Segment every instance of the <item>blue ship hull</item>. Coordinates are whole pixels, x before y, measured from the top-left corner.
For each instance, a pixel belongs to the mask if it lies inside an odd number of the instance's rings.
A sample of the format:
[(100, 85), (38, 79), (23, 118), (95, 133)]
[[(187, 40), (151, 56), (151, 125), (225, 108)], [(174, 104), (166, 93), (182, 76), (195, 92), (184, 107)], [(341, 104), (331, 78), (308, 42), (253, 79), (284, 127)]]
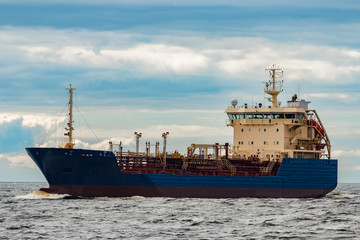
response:
[(220, 198), (255, 197), (284, 197), (307, 198), (321, 197), (337, 187), (337, 160), (311, 159), (299, 159), (289, 158), (283, 159), (278, 172), (275, 176), (259, 176), (255, 177), (245, 176), (222, 176), (200, 175), (170, 174), (148, 174), (122, 173), (117, 163), (115, 155), (109, 151), (51, 148), (26, 148), (28, 153), (43, 173), (49, 184), (49, 188), (43, 190), (50, 193), (69, 194), (74, 196), (93, 197), (103, 196), (116, 197), (142, 196), (149, 197), (197, 197)]

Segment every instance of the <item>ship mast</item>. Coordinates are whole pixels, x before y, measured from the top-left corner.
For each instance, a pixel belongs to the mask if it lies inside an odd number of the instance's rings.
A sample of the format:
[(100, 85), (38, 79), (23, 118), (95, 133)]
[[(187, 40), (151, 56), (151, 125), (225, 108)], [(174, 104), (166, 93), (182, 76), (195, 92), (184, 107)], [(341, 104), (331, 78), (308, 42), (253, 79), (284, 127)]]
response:
[(266, 83), (265, 93), (266, 93), (272, 96), (272, 98), (271, 99), (267, 99), (271, 102), (272, 102), (272, 107), (274, 108), (278, 108), (278, 103), (277, 98), (278, 94), (282, 92), (283, 91), (282, 86), (283, 85), (283, 81), (277, 80), (277, 78), (282, 78), (283, 76), (283, 72), (280, 68), (273, 65), (272, 68), (268, 68), (264, 70), (270, 71), (269, 72), (272, 79), (271, 81), (267, 82)]
[(67, 125), (69, 127), (65, 128), (67, 131), (68, 132), (63, 135), (68, 136), (68, 144), (67, 142), (64, 148), (70, 148), (72, 149), (75, 144), (73, 143), (72, 142), (72, 132), (74, 129), (72, 125), (73, 122), (72, 117), (72, 109), (73, 99), (72, 101), (73, 95), (73, 90), (76, 90), (76, 88), (72, 88), (71, 84), (70, 83), (70, 88), (67, 88), (65, 89), (69, 91), (69, 119)]

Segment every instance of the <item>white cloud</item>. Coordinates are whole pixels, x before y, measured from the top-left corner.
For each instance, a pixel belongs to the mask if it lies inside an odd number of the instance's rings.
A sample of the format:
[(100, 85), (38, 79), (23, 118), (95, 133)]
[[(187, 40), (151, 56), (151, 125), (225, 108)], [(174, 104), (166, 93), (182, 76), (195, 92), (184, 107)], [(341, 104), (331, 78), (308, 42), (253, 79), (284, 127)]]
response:
[(354, 149), (350, 150), (333, 150), (332, 152), (332, 156), (336, 158), (351, 157), (360, 157), (360, 149)]
[(21, 122), (22, 127), (27, 128), (32, 128), (38, 126), (42, 127), (43, 128), (47, 131), (49, 131), (54, 124), (54, 123), (61, 124), (64, 122), (65, 118), (66, 117), (62, 117), (50, 116), (44, 113), (33, 114), (23, 113), (0, 113), (0, 125), (13, 122), (14, 121), (20, 120)]
[[(133, 136), (134, 131), (143, 133), (143, 137), (148, 138), (157, 139), (157, 138), (161, 139), (161, 134), (164, 132), (170, 132), (169, 137), (178, 139), (179, 138), (187, 138), (202, 137), (205, 139), (209, 137), (224, 136), (231, 136), (231, 131), (227, 128), (221, 128), (206, 126), (196, 125), (164, 124), (158, 125), (149, 125), (145, 127), (141, 126), (133, 129), (120, 129), (115, 126), (109, 129), (94, 129), (94, 131), (99, 138), (115, 138), (114, 133), (119, 136), (123, 136), (127, 139)], [(89, 131), (86, 133), (82, 133), (82, 137), (85, 139), (93, 139), (94, 135)]]
[(333, 127), (329, 128), (328, 133), (330, 134), (330, 138), (334, 137), (341, 138), (345, 138), (349, 139), (352, 138), (359, 139), (360, 137), (360, 129), (355, 127), (357, 127), (358, 126), (352, 127), (348, 122), (347, 126), (338, 125), (336, 126), (331, 126)]
[[(89, 149), (98, 150), (105, 149), (103, 150), (108, 150), (109, 148), (109, 144), (110, 140), (113, 144), (118, 144), (121, 142), (123, 147), (128, 147), (134, 145), (135, 141), (135, 137), (125, 138), (111, 137), (113, 138), (106, 139), (96, 143), (91, 144), (80, 140), (75, 140), (76, 148)], [(114, 150), (117, 150), (117, 147), (114, 147)]]
[(343, 55), (355, 58), (360, 58), (360, 51), (354, 50), (344, 50), (342, 51)]
[(225, 132), (219, 128), (211, 127), (207, 126), (193, 125), (155, 125), (142, 130), (144, 134), (148, 136), (153, 138), (161, 136), (161, 133), (169, 131), (170, 133), (169, 137), (174, 138), (188, 138), (190, 139), (194, 137), (198, 137), (200, 136), (204, 138), (210, 137), (213, 136), (227, 136), (229, 132)]
[[(338, 159), (339, 169), (340, 175), (341, 175), (343, 171), (360, 171), (360, 160), (359, 162), (360, 156), (360, 149), (350, 149), (346, 150), (342, 149), (332, 150), (332, 158), (334, 159)], [(348, 181), (352, 182), (356, 179), (350, 179)], [(345, 176), (342, 176), (342, 178), (346, 178), (346, 174)]]
[(7, 123), (9, 123), (17, 120), (21, 118), (18, 114), (13, 114), (1, 113), (0, 116), (0, 125)]
[[(349, 48), (275, 42), (257, 37), (223, 37), (209, 39), (205, 37), (186, 36), (127, 34), (119, 31), (61, 30), (42, 28), (35, 29), (17, 28), (2, 28), (0, 31), (3, 41), (1, 50), (8, 56), (19, 58), (24, 55), (23, 61), (46, 63), (53, 63), (84, 67), (114, 69), (135, 70), (139, 73), (148, 74), (164, 74), (169, 73), (182, 74), (211, 75), (221, 77), (222, 81), (228, 79), (247, 79), (251, 78), (264, 79), (265, 75), (263, 69), (268, 66), (275, 63), (285, 70), (284, 79), (291, 81), (296, 81), (300, 79), (306, 81), (319, 81), (329, 84), (338, 83), (341, 78), (341, 84), (355, 82), (360, 75), (360, 52), (356, 49)], [(151, 43), (146, 43), (140, 39), (151, 39)], [(43, 42), (39, 44), (38, 36), (42, 36)]]
[(106, 68), (131, 68), (149, 72), (158, 72), (163, 73), (172, 72), (180, 74), (187, 74), (196, 72), (207, 67), (208, 63), (207, 57), (191, 49), (185, 47), (161, 44), (140, 44), (133, 47), (124, 49), (103, 49), (98, 52), (95, 52), (94, 46), (90, 47), (76, 46), (65, 46), (58, 49), (41, 46), (23, 46), (19, 48), (25, 51), (30, 59), (37, 61), (52, 62), (56, 62), (70, 65), (99, 67)]
[(132, 48), (121, 50), (115, 50), (105, 49), (100, 52), (103, 56), (111, 59), (115, 62), (118, 62), (123, 64), (127, 63), (131, 63), (135, 65), (141, 65), (146, 68), (147, 71), (166, 72), (172, 72), (186, 74), (201, 70), (208, 66), (208, 58), (192, 49), (184, 47), (171, 45), (159, 44), (140, 44)]
[(9, 163), (11, 167), (27, 167), (32, 168), (34, 169), (38, 167), (36, 165), (29, 156), (24, 154), (17, 155), (12, 153), (8, 153), (10, 154), (0, 154), (0, 159), (7, 160)]
[[(303, 97), (309, 99), (313, 98), (330, 99), (353, 99), (353, 95), (349, 93), (310, 93), (308, 94), (303, 94)], [(355, 95), (354, 97), (356, 97)]]

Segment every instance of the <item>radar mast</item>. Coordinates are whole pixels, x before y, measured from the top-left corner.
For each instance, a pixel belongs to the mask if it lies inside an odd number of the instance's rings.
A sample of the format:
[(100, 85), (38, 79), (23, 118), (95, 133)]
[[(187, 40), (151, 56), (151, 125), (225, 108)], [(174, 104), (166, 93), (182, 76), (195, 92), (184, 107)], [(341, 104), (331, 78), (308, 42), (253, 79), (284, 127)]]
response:
[(283, 88), (283, 81), (277, 80), (278, 79), (283, 77), (283, 73), (282, 69), (281, 69), (275, 65), (273, 65), (272, 68), (266, 68), (265, 70), (269, 71), (269, 72), (271, 79), (268, 83), (267, 81), (266, 84), (265, 93), (266, 93), (272, 96), (272, 98), (271, 99), (267, 99), (271, 102), (272, 102), (272, 107), (275, 108), (279, 108), (277, 98), (278, 94), (282, 92), (283, 91), (282, 86)]
[(72, 125), (73, 122), (72, 117), (72, 113), (73, 95), (73, 90), (76, 90), (76, 88), (72, 88), (71, 84), (70, 83), (70, 88), (67, 88), (65, 89), (69, 91), (69, 117), (67, 125), (68, 127), (64, 129), (68, 131), (63, 135), (68, 136), (68, 142), (66, 143), (61, 144), (60, 148), (68, 148), (72, 149), (75, 144), (72, 141), (72, 132), (74, 129)]

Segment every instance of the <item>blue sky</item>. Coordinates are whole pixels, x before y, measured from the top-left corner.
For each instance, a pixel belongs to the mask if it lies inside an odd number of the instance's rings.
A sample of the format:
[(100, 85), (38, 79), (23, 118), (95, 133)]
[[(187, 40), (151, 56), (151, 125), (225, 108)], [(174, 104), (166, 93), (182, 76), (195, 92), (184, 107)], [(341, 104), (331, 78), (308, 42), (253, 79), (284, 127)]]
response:
[(333, 156), (339, 159), (339, 182), (360, 182), (360, 41), (360, 4), (356, 1), (271, 1), (252, 1), (248, 3), (233, 1), (184, 1), (176, 4), (165, 1), (109, 1), (79, 1), (75, 4), (69, 1), (0, 1), (0, 181), (46, 181), (24, 152), (25, 147), (34, 145), (55, 146), (61, 142), (65, 118), (64, 114), (60, 115), (67, 101), (65, 89), (70, 83), (76, 88), (75, 103), (96, 134), (97, 139), (79, 114), (75, 115), (76, 147), (102, 148), (110, 140), (123, 141), (128, 149), (134, 149), (133, 131), (143, 132), (142, 143), (160, 141), (162, 132), (169, 131), (169, 150), (185, 151), (186, 147), (192, 143), (232, 142), (232, 129), (226, 127), (224, 111), (232, 98), (237, 98), (240, 103), (265, 103), (262, 82), (267, 80), (265, 68), (275, 63), (284, 69), (284, 90), (279, 99), (284, 103), (295, 93), (312, 102), (310, 106), (318, 111), (332, 142)]

